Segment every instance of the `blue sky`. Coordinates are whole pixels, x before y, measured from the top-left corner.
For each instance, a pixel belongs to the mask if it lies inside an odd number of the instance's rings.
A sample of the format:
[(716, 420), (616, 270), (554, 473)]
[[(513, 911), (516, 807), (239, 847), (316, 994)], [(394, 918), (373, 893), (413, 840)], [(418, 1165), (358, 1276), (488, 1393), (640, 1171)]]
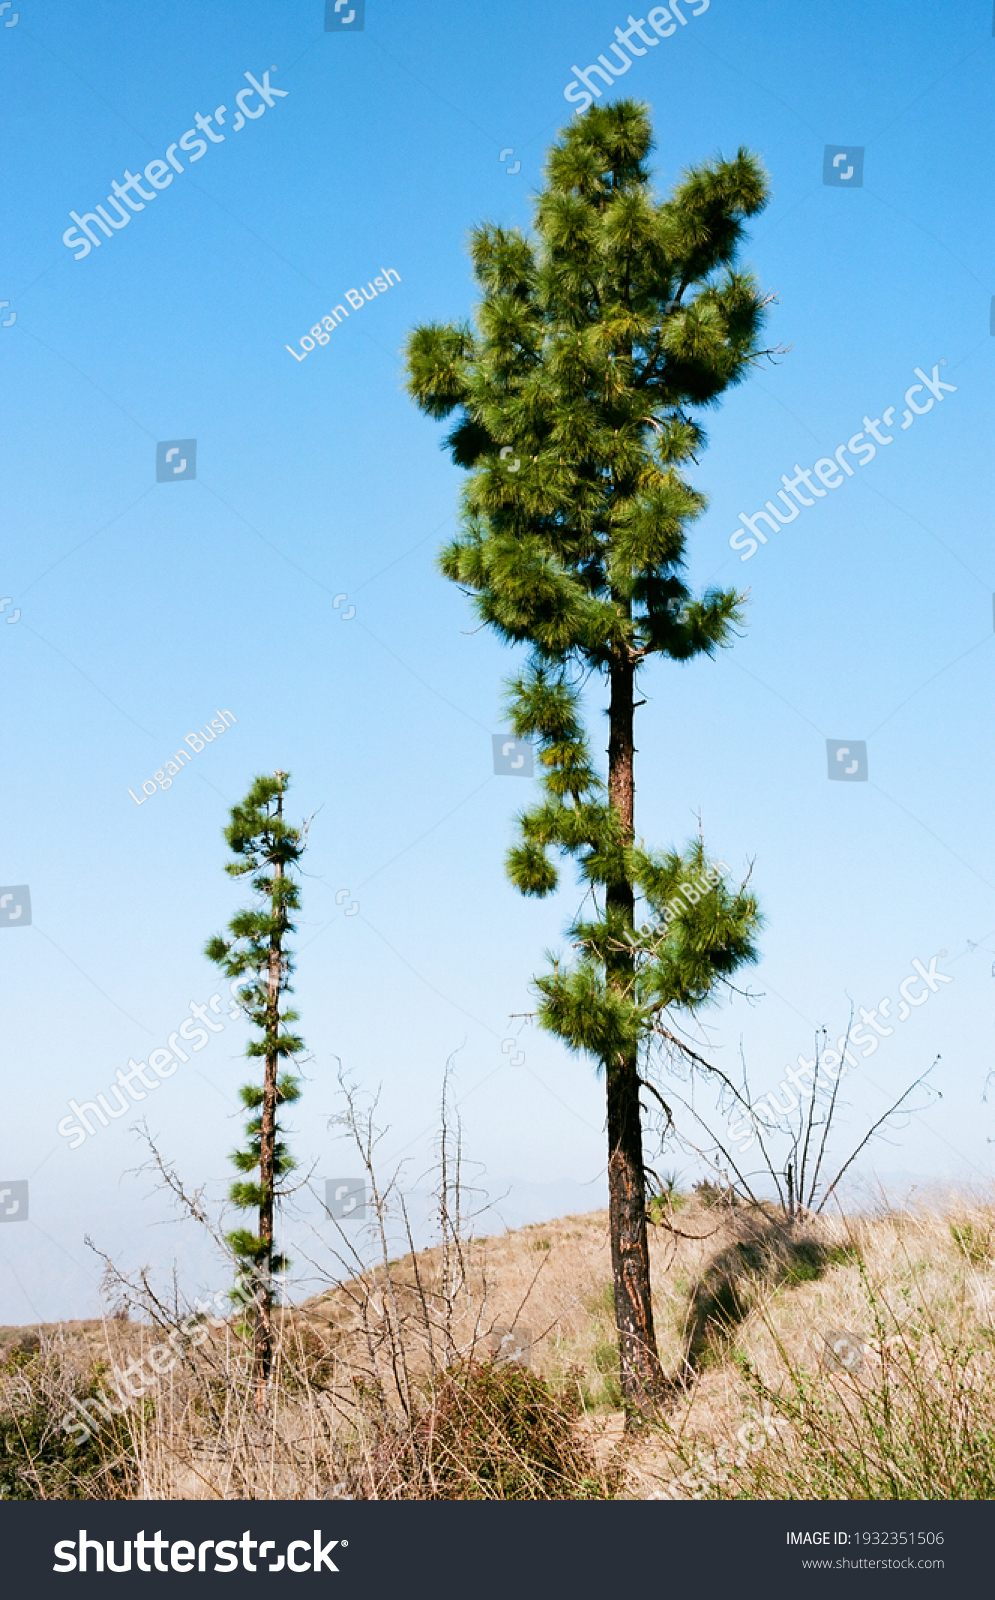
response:
[[(353, 1164), (334, 1138), (338, 1068), (380, 1100), (384, 1162), (406, 1155), (414, 1187), (429, 1161), (443, 1067), (452, 1055), (466, 1149), (497, 1206), (490, 1225), (602, 1203), (603, 1087), (555, 1043), (508, 1018), (530, 1009), (529, 982), (580, 899), (568, 873), (554, 901), (527, 904), (506, 884), (501, 861), (528, 782), (492, 774), (490, 734), (501, 729), (501, 684), (516, 658), (483, 633), (433, 561), (452, 524), (460, 477), (403, 391), (399, 349), (412, 324), (471, 313), (466, 230), (481, 219), (527, 226), (546, 146), (572, 113), (562, 91), (628, 22), (603, 0), (455, 7), (368, 0), (363, 31), (324, 31), (322, 1), (157, 8), (25, 0), (0, 38), (6, 129), (2, 322), (4, 502), (0, 588), (3, 699), (2, 886), (30, 885), (32, 925), (0, 927), (6, 1068), (0, 1180), (30, 1180), (30, 1220), (0, 1232), (0, 1322), (95, 1312), (100, 1264), (83, 1242), (215, 1289), (220, 1268), (135, 1169), (143, 1155), (125, 1117), (71, 1152), (55, 1130), (70, 1098), (91, 1099), (220, 988), (201, 948), (239, 903), (223, 871), (225, 814), (257, 771), (290, 769), (296, 814), (313, 813), (296, 988), (311, 1058), (291, 1140), (306, 1172), (348, 1176)], [(746, 144), (765, 161), (774, 195), (743, 253), (771, 293), (770, 342), (787, 349), (704, 419), (710, 442), (694, 478), (711, 503), (692, 535), (692, 579), (750, 586), (745, 636), (715, 662), (653, 668), (640, 714), (637, 822), (648, 843), (682, 842), (701, 822), (711, 851), (754, 879), (767, 919), (754, 993), (713, 1012), (707, 1036), (724, 1065), (744, 1052), (758, 1085), (773, 1086), (823, 1023), (835, 1034), (935, 955), (949, 976), (846, 1081), (847, 1129), (855, 1134), (936, 1057), (939, 1099), (864, 1163), (887, 1180), (988, 1182), (995, 1120), (984, 1101), (995, 1001), (995, 858), (990, 815), (995, 566), (991, 539), (992, 21), (988, 3), (799, 7), (783, 0), (679, 0), (686, 24), (635, 60), (617, 89), (651, 105), (661, 192), (687, 165)], [(149, 1126), (186, 1181), (221, 1197), (239, 1124), (242, 1025), (230, 1024), (149, 1098)], [(742, 563), (729, 538), (795, 471), (833, 453), (892, 406), (894, 442)], [(61, 242), (73, 210), (82, 215), (224, 104), (218, 142), (82, 260)], [(220, 709), (238, 720), (141, 806), (129, 796)], [(825, 740), (868, 741), (868, 782), (829, 782)], [(197, 439), (196, 480), (156, 483), (157, 442)], [(825, 146), (864, 147), (862, 187), (823, 184)], [(934, 368), (954, 389), (902, 431), (906, 390)], [(235, 94), (266, 75), (285, 95), (235, 131)], [(304, 1192), (285, 1223), (292, 1248), (314, 1250), (320, 1209)], [(301, 362), (288, 352), (332, 305), (352, 314)], [(389, 268), (401, 279), (358, 309), (345, 297)]]

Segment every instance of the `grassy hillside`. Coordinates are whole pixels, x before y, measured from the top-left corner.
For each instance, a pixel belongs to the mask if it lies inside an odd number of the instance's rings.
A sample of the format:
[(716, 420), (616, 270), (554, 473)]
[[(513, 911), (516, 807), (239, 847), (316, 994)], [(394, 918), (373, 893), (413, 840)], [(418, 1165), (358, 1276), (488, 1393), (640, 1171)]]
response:
[[(238, 1326), (217, 1317), (214, 1326), (157, 1310), (159, 1325), (113, 1320), (0, 1331), (0, 1484), (6, 1497), (694, 1498), (930, 1499), (995, 1497), (995, 1212), (985, 1206), (893, 1214), (832, 1225), (734, 1204), (707, 1190), (675, 1201), (653, 1232), (653, 1285), (658, 1337), (669, 1384), (668, 1403), (655, 1426), (626, 1433), (619, 1398), (606, 1214), (596, 1213), (419, 1253), (350, 1280), (282, 1315), (276, 1381), (259, 1407)], [(93, 1431), (85, 1438), (80, 1407), (112, 1393), (113, 1379), (139, 1357), (147, 1362), (120, 1414), (91, 1412)]]

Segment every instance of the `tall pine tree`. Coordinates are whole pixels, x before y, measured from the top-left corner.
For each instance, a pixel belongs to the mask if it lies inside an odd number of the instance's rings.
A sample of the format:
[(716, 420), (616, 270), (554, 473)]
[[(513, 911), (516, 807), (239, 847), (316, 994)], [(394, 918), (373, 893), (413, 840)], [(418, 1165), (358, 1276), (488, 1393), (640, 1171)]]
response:
[[(685, 663), (724, 644), (740, 617), (741, 596), (731, 589), (694, 597), (685, 582), (686, 529), (707, 503), (681, 472), (706, 442), (695, 415), (743, 378), (758, 356), (765, 301), (751, 275), (735, 267), (744, 220), (762, 210), (768, 194), (761, 164), (745, 150), (689, 171), (664, 201), (653, 195), (646, 163), (653, 141), (646, 107), (625, 101), (589, 108), (552, 147), (535, 212), (535, 236), (486, 224), (472, 230), (471, 255), (481, 294), (475, 324), (425, 324), (409, 336), (408, 391), (431, 418), (455, 418), (444, 444), (466, 471), (460, 533), (440, 554), (442, 572), (473, 595), (478, 616), (506, 642), (530, 646), (529, 664), (509, 685), (510, 720), (517, 736), (535, 740), (542, 762), (544, 798), (520, 817), (520, 840), (507, 857), (510, 877), (524, 895), (545, 896), (558, 885), (552, 850), (574, 856), (590, 889), (591, 912), (570, 926), (577, 957), (536, 979), (541, 1025), (594, 1060), (606, 1078), (611, 1242), (622, 1390), (630, 1418), (653, 1409), (663, 1385), (651, 1307), (640, 1093), (642, 1064), (670, 1006), (694, 1015), (741, 964), (754, 960), (759, 914), (754, 896), (718, 883), (704, 892), (694, 886), (707, 862), (701, 841), (681, 853), (648, 851), (635, 837), (634, 735), (637, 677), (654, 655)], [(581, 690), (594, 675), (608, 690), (607, 783), (598, 773), (584, 728)], [(659, 918), (684, 886), (683, 909), (636, 928), (636, 896)]]
[(257, 1394), (261, 1400), (272, 1362), (274, 1275), (286, 1271), (288, 1260), (274, 1251), (274, 1215), (280, 1180), (295, 1167), (282, 1139), (278, 1116), (280, 1106), (293, 1103), (301, 1095), (298, 1080), (280, 1065), (303, 1050), (303, 1040), (287, 1026), (299, 1020), (298, 1012), (281, 1004), (284, 995), (293, 990), (289, 980), (294, 965), (286, 942), (296, 928), (289, 915), (300, 909), (300, 889), (291, 875), (306, 848), (306, 831), (289, 826), (283, 819), (283, 796), (290, 782), (288, 773), (257, 776), (244, 800), (232, 808), (224, 836), (235, 858), (224, 870), (235, 879), (252, 874), (251, 886), (260, 903), (237, 912), (228, 925), (229, 939), (217, 934), (206, 943), (205, 953), (232, 980), (244, 979), (237, 991), (242, 1009), (261, 1036), (248, 1042), (245, 1055), (263, 1061), (263, 1081), (242, 1085), (240, 1099), (251, 1115), (246, 1127), (247, 1145), (233, 1153), (231, 1160), (244, 1177), (232, 1183), (230, 1197), (238, 1207), (257, 1212), (257, 1232), (241, 1227), (226, 1236), (239, 1264), (240, 1287), (253, 1292), (253, 1347)]

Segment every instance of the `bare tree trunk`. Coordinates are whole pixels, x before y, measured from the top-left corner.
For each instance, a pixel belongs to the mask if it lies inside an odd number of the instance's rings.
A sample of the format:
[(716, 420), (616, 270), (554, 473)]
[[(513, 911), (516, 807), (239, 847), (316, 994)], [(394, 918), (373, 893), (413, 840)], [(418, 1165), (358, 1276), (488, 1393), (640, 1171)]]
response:
[[(606, 1064), (610, 1230), (622, 1397), (629, 1418), (652, 1411), (661, 1394), (663, 1377), (656, 1345), (651, 1296), (637, 1051), (619, 1052)], [(620, 652), (612, 662), (609, 748), (609, 803), (621, 822), (627, 844), (634, 836), (634, 665)], [(621, 914), (631, 928), (634, 920), (634, 891), (626, 873), (622, 872), (606, 886), (606, 910)], [(606, 964), (607, 982), (630, 993), (634, 982), (635, 962), (632, 952), (615, 951)]]

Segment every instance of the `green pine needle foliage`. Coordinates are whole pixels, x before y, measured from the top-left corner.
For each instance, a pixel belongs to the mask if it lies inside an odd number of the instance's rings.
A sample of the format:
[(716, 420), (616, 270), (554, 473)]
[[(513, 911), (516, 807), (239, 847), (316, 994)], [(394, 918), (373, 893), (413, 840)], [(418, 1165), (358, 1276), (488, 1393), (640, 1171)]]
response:
[[(471, 596), (478, 618), (507, 643), (529, 646), (529, 664), (509, 682), (508, 712), (514, 735), (534, 741), (541, 773), (542, 798), (519, 817), (519, 837), (506, 858), (511, 881), (526, 896), (544, 897), (557, 889), (560, 857), (570, 856), (590, 890), (590, 914), (569, 928), (577, 958), (537, 979), (540, 1023), (572, 1047), (605, 1065), (644, 1046), (667, 1006), (695, 1013), (742, 964), (754, 961), (761, 919), (754, 894), (719, 883), (661, 924), (654, 918), (709, 866), (701, 840), (681, 852), (651, 853), (627, 835), (592, 756), (584, 723), (582, 690), (624, 659), (639, 674), (654, 656), (684, 664), (731, 642), (745, 599), (733, 589), (692, 593), (686, 579), (687, 532), (708, 504), (686, 475), (707, 443), (700, 417), (759, 360), (766, 298), (737, 260), (744, 224), (767, 204), (768, 183), (758, 158), (743, 149), (685, 172), (666, 199), (654, 195), (647, 166), (653, 138), (646, 107), (624, 100), (592, 107), (573, 121), (550, 151), (531, 235), (486, 223), (472, 229), (469, 247), (480, 296), (473, 322), (422, 325), (410, 335), (407, 350), (408, 392), (428, 416), (451, 423), (444, 444), (465, 474), (459, 532), (440, 553), (441, 571)], [(640, 932), (604, 891), (621, 882), (644, 901), (648, 918)]]
[[(270, 1071), (275, 1110), (300, 1099), (300, 1083), (291, 1071), (276, 1072), (276, 1064), (303, 1052), (304, 1041), (290, 1026), (300, 1020), (297, 1010), (283, 1004), (283, 996), (292, 991), (290, 978), (295, 966), (286, 941), (297, 930), (291, 915), (300, 909), (300, 887), (291, 875), (306, 847), (302, 831), (284, 822), (281, 801), (289, 783), (288, 773), (256, 777), (245, 799), (232, 808), (225, 836), (234, 858), (224, 870), (235, 879), (251, 876), (251, 887), (258, 899), (256, 905), (238, 911), (228, 924), (228, 936), (216, 935), (206, 943), (205, 952), (230, 980), (240, 980), (237, 991), (239, 1004), (258, 1034), (247, 1042), (245, 1053), (250, 1060), (263, 1059)], [(276, 1120), (272, 1142), (273, 1183), (246, 1180), (261, 1169), (266, 1089), (258, 1083), (247, 1083), (239, 1089), (240, 1101), (250, 1115), (245, 1128), (246, 1143), (229, 1157), (242, 1178), (232, 1182), (228, 1196), (238, 1208), (260, 1213), (260, 1235), (239, 1227), (225, 1236), (238, 1262), (243, 1285), (261, 1279), (265, 1285), (290, 1265), (263, 1235), (263, 1218), (269, 1216), (269, 1234), (280, 1180), (295, 1168)]]

